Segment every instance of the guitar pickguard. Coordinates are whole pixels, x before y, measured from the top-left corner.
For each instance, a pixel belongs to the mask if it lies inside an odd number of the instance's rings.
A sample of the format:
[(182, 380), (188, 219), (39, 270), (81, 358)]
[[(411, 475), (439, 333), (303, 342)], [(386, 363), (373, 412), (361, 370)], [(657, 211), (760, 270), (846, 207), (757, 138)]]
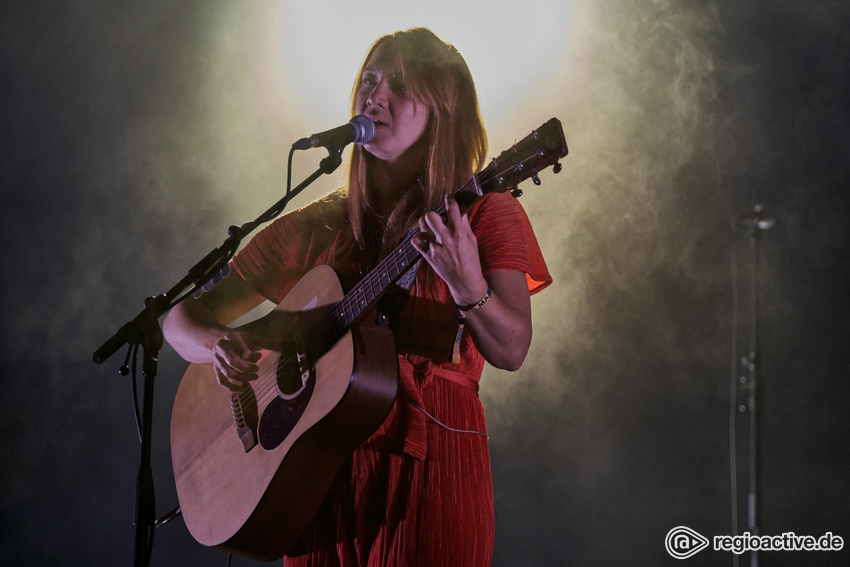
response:
[[(276, 368), (278, 388), (278, 395), (268, 405), (263, 412), (259, 424), (259, 443), (267, 452), (279, 447), (292, 431), (304, 412), (312, 397), (316, 379), (315, 367), (306, 370), (299, 365), (297, 356), (282, 357)], [(301, 384), (300, 388), (292, 394), (285, 393), (293, 383)]]

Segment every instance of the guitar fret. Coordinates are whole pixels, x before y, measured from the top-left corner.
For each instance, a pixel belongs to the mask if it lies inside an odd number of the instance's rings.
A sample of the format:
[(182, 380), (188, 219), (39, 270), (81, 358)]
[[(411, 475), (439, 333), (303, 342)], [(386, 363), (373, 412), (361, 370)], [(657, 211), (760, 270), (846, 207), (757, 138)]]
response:
[(332, 309), (329, 315), (331, 319), (329, 325), (332, 329), (334, 335), (341, 335), (345, 327), (342, 317), (342, 314), (336, 309)]
[[(329, 311), (329, 324), (337, 336), (341, 336), (365, 310), (394, 282), (407, 270), (414, 264), (419, 257), (419, 252), (413, 246), (410, 239), (413, 233), (412, 231), (404, 241), (390, 254), (381, 261), (376, 268), (350, 290), (348, 294)], [(436, 212), (440, 214), (445, 213), (445, 205)], [(461, 190), (466, 190), (466, 185)]]
[(342, 300), (345, 302), (343, 308), (344, 306), (344, 312), (347, 318), (347, 323), (350, 324), (354, 319), (354, 313), (353, 309), (350, 304), (350, 300)]
[(380, 281), (375, 281), (375, 277), (369, 277), (369, 286), (371, 298), (373, 300), (379, 295), (382, 290), (380, 283)]

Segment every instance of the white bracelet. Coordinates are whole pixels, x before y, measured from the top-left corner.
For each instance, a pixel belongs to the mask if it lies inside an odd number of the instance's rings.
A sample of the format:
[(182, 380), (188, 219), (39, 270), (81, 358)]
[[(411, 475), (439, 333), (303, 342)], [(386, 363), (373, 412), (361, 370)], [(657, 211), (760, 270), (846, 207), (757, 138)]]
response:
[(468, 308), (464, 307), (464, 308), (457, 306), (456, 307), (460, 314), (461, 311), (468, 313), (479, 309), (485, 305), (490, 299), (492, 295), (492, 290), (489, 286), (484, 296), (475, 304)]

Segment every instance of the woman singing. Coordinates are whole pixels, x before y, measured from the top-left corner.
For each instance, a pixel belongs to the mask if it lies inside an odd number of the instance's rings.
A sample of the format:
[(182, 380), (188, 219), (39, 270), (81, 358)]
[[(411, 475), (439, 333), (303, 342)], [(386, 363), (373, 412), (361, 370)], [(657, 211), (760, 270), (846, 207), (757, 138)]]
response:
[[(464, 215), (451, 197), (484, 163), (488, 146), (472, 78), (462, 55), (425, 28), (416, 28), (383, 36), (372, 45), (358, 74), (352, 94), (352, 112), (372, 118), (377, 130), (371, 142), (353, 148), (347, 175), (347, 187), (280, 218), (258, 233), (231, 262), (235, 273), (199, 299), (181, 302), (164, 323), (167, 340), (189, 362), (211, 362), (220, 386), (237, 392), (257, 376), (258, 337), (226, 326), (267, 299), (278, 304), (306, 272), (320, 264), (331, 265), (343, 278), (360, 279), (396, 246), (410, 228), (420, 228), (412, 242), (424, 261), (405, 289), (392, 325), (398, 357), (399, 390), (396, 402), (383, 424), (345, 461), (319, 511), (285, 566), (485, 566), (491, 563), (494, 540), (494, 506), (485, 417), (477, 392), (485, 361), (498, 368), (516, 371), (526, 358), (532, 335), (530, 296), (552, 282), (529, 221), (517, 200), (507, 193), (485, 194)], [(446, 204), (446, 221), (433, 212)]]

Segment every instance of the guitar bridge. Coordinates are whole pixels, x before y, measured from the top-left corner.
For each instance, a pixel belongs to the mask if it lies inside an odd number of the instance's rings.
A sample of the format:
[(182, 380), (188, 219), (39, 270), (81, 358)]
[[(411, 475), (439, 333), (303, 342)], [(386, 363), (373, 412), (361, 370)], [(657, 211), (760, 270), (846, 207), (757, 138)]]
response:
[(257, 433), (259, 418), (256, 397), (252, 388), (249, 384), (243, 392), (234, 392), (231, 396), (230, 406), (237, 432), (244, 449), (246, 453), (258, 444), (258, 438)]

